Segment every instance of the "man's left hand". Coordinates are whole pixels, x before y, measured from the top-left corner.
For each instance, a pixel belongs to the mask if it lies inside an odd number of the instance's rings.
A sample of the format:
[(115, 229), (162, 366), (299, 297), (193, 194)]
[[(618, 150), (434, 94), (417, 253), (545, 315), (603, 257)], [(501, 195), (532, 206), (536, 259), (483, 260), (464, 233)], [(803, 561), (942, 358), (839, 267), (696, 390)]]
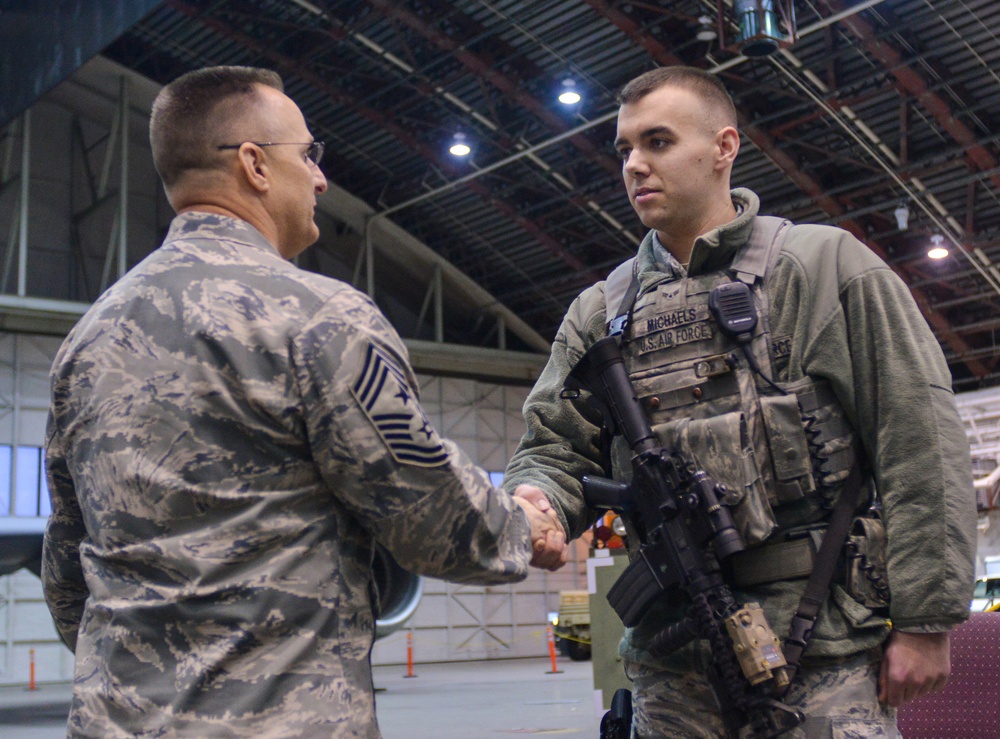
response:
[(951, 673), (950, 650), (950, 636), (948, 632), (932, 633), (912, 633), (892, 631), (886, 644), (879, 676), (879, 701), (896, 708), (900, 707), (919, 697), (944, 688)]

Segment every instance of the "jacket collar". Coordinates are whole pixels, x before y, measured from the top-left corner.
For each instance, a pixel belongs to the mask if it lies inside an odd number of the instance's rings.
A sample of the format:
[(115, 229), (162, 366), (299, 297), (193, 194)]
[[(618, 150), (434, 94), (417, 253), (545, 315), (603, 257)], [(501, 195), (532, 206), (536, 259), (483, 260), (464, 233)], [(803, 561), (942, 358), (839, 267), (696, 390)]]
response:
[(653, 230), (647, 233), (640, 245), (637, 254), (638, 272), (657, 271), (676, 277), (712, 272), (725, 267), (731, 262), (739, 248), (745, 244), (751, 235), (754, 220), (759, 210), (759, 197), (747, 188), (731, 189), (731, 196), (737, 215), (735, 219), (700, 236), (696, 240), (692, 251), (691, 260), (687, 270), (661, 245)]
[(260, 231), (246, 221), (218, 214), (198, 211), (187, 211), (176, 216), (171, 223), (164, 244), (176, 241), (199, 239), (221, 240), (240, 243), (280, 257), (277, 250)]

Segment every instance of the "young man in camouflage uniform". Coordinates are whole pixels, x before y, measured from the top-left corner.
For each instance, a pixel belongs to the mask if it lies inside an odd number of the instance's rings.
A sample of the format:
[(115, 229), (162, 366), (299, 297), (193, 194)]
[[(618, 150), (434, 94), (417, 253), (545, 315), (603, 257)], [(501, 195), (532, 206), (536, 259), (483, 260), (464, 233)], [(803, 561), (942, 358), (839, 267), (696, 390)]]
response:
[[(623, 89), (616, 142), (629, 199), (649, 232), (626, 272), (639, 286), (620, 345), (636, 391), (662, 444), (678, 448), (730, 489), (733, 514), (752, 555), (733, 586), (738, 602), (760, 602), (775, 634), (785, 637), (804, 588), (814, 553), (789, 554), (827, 521), (856, 455), (867, 461), (885, 524), (866, 517), (859, 542), (870, 565), (884, 558), (887, 570), (849, 586), (840, 576), (834, 580), (798, 674), (784, 700), (806, 713), (807, 721), (788, 737), (896, 736), (895, 707), (944, 686), (950, 671), (948, 630), (967, 617), (974, 570), (975, 508), (967, 441), (953, 401), (950, 375), (940, 349), (903, 282), (865, 246), (843, 230), (824, 226), (784, 224), (764, 238), (756, 236), (769, 220), (757, 217), (759, 199), (749, 189), (730, 190), (730, 173), (740, 142), (732, 100), (717, 78), (695, 69), (672, 67), (645, 73)], [(527, 431), (507, 470), (506, 485), (535, 485), (550, 497), (571, 536), (579, 536), (593, 519), (582, 498), (581, 476), (604, 474), (598, 416), (561, 392), (568, 373), (588, 348), (607, 335), (625, 289), (608, 298), (614, 277), (583, 292), (571, 306), (553, 344), (551, 359), (524, 406)], [(639, 737), (721, 737), (726, 730), (705, 677), (706, 644), (698, 640), (669, 655), (650, 653), (650, 640), (684, 614), (687, 602), (680, 590), (668, 590), (626, 635), (622, 647), (634, 694), (633, 733)], [(707, 297), (715, 286), (739, 280), (750, 285), (760, 320), (749, 350), (761, 369), (756, 371), (711, 315)], [(610, 452), (615, 476), (629, 474), (629, 450), (616, 440)], [(769, 257), (755, 263), (750, 253)]]
[(225, 67), (194, 71), (165, 87), (154, 104), (151, 122), (152, 156), (177, 214), (163, 245), (102, 296), (69, 335), (54, 362), (46, 460), (54, 509), (45, 536), (43, 579), (47, 603), (77, 662), (68, 732), (75, 737), (378, 737), (370, 666), (375, 620), (371, 565), (375, 541), (413, 572), (469, 583), (507, 583), (524, 578), (529, 562), (554, 568), (565, 562), (565, 538), (554, 515), (496, 489), (453, 443), (439, 438), (422, 411), (404, 344), (369, 298), (341, 282), (298, 269), (288, 261), (318, 239), (313, 209), (327, 182), (317, 165), (322, 151), (275, 73), (251, 68)]

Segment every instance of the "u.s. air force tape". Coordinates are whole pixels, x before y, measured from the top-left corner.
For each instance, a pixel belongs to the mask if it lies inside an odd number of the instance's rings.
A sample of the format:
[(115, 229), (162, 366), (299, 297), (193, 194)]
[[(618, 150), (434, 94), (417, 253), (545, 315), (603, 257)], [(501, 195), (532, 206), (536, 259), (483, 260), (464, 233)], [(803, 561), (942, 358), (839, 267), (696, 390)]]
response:
[(352, 386), (353, 394), (396, 460), (403, 464), (432, 467), (443, 464), (448, 456), (439, 438), (417, 401), (416, 394), (410, 386), (403, 371), (390, 355), (369, 343), (361, 372)]

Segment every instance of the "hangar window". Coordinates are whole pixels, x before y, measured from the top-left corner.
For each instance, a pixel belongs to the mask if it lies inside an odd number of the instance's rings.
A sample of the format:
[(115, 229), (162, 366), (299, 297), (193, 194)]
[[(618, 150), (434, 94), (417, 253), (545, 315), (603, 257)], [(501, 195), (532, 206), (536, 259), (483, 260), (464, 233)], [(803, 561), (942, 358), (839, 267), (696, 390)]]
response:
[(52, 511), (44, 472), (42, 448), (32, 446), (17, 446), (15, 455), (10, 445), (0, 445), (0, 516), (47, 517)]

